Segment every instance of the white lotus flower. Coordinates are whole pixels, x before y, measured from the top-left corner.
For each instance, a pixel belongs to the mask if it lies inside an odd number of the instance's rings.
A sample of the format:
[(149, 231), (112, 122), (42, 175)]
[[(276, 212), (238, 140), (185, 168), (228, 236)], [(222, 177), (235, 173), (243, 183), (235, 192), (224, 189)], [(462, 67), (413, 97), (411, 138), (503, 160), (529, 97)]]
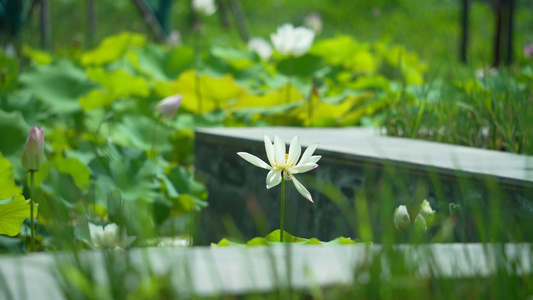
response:
[(132, 236), (128, 237), (125, 229), (121, 231), (118, 225), (112, 223), (105, 226), (105, 227), (93, 224), (89, 222), (88, 224), (90, 233), (91, 241), (83, 240), (87, 245), (94, 249), (104, 249), (109, 248), (114, 249), (119, 248), (124, 249), (128, 247), (135, 241), (136, 237)]
[(312, 30), (304, 27), (295, 27), (291, 24), (284, 24), (278, 28), (276, 33), (271, 35), (271, 40), (276, 50), (282, 54), (287, 55), (294, 57), (298, 57), (302, 56), (308, 52), (313, 42), (315, 34)]
[(191, 4), (192, 8), (196, 13), (207, 16), (211, 15), (216, 12), (217, 8), (215, 2), (215, 0), (192, 0)]
[(258, 37), (249, 40), (247, 44), (247, 47), (251, 50), (255, 51), (262, 59), (267, 60), (272, 56), (272, 52), (273, 52), (272, 48), (268, 42), (268, 41), (262, 38)]
[(319, 167), (316, 163), (320, 160), (321, 156), (312, 156), (319, 143), (314, 144), (307, 148), (300, 160), (301, 149), (299, 137), (295, 136), (292, 140), (290, 145), (288, 154), (285, 153), (285, 144), (276, 134), (273, 144), (267, 135), (264, 135), (264, 140), (267, 157), (270, 165), (254, 155), (244, 152), (238, 152), (237, 154), (247, 161), (258, 167), (270, 170), (266, 178), (266, 186), (268, 190), (282, 182), (282, 175), (285, 180), (292, 180), (296, 188), (300, 194), (313, 203), (311, 195), (307, 189), (295, 178), (294, 174), (303, 173)]
[(396, 208), (394, 215), (394, 223), (395, 227), (399, 230), (405, 230), (409, 226), (411, 221), (410, 218), (409, 214), (405, 205), (401, 205)]

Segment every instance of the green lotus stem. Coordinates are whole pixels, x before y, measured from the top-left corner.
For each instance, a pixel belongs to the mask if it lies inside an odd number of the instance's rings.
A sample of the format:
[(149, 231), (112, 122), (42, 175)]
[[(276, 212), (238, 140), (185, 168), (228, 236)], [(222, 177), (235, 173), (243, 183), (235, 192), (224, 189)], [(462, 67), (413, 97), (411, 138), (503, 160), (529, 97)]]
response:
[(36, 173), (32, 170), (30, 170), (31, 177), (30, 196), (30, 212), (31, 216), (30, 220), (31, 234), (31, 252), (35, 252), (36, 247), (35, 246), (35, 239), (34, 218), (34, 206), (35, 200), (34, 202), (35, 196), (34, 177), (34, 173)]
[(281, 207), (280, 226), (280, 242), (283, 242), (284, 227), (284, 223), (285, 205), (285, 181), (283, 172), (282, 171), (281, 192)]
[(161, 118), (159, 118), (154, 128), (154, 130), (152, 138), (152, 145), (149, 156), (155, 163), (156, 159), (156, 148), (155, 144), (157, 131), (158, 126), (160, 122)]
[(195, 77), (195, 92), (198, 99), (198, 114), (202, 114), (203, 112), (203, 104), (201, 91), (200, 86), (200, 75), (198, 70), (196, 70)]
[(288, 70), (288, 74), (287, 87), (285, 103), (290, 103), (290, 93), (291, 89), (290, 88), (292, 79), (293, 69), (293, 59), (291, 56), (289, 59), (288, 65), (289, 63)]
[(199, 70), (201, 66), (202, 55), (201, 50), (202, 50), (201, 43), (201, 23), (197, 26), (198, 28), (195, 33), (195, 55), (195, 90), (196, 96), (198, 100), (198, 114), (202, 114), (203, 112), (203, 104), (201, 91), (200, 86), (200, 74)]

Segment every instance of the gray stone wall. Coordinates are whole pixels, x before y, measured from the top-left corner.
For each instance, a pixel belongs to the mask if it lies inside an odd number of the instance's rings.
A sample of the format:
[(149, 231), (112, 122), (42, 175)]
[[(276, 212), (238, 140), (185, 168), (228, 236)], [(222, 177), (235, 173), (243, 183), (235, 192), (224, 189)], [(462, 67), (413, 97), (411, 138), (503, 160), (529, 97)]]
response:
[[(385, 232), (391, 228), (394, 210), (400, 204), (412, 205), (426, 198), (442, 217), (448, 216), (448, 203), (461, 204), (461, 210), (454, 219), (456, 223), (453, 235), (445, 241), (471, 242), (483, 240), (504, 241), (531, 241), (531, 230), (533, 223), (533, 202), (531, 186), (526, 182), (503, 180), (497, 177), (470, 173), (452, 172), (409, 162), (354, 155), (320, 148), (315, 153), (323, 156), (317, 169), (296, 176), (311, 192), (315, 203), (310, 203), (297, 192), (292, 182), (287, 182), (285, 227), (288, 232), (299, 237), (309, 238), (314, 237), (326, 241), (342, 236), (359, 239), (359, 220), (354, 201), (366, 201), (374, 242), (381, 242)], [(208, 208), (201, 212), (199, 244), (218, 242), (221, 238), (230, 236), (234, 239), (240, 236), (245, 239), (261, 236), (279, 228), (280, 204), (280, 185), (267, 191), (265, 181), (268, 171), (254, 166), (240, 158), (236, 153), (241, 151), (251, 153), (267, 161), (262, 140), (243, 138), (216, 133), (201, 131), (196, 133), (196, 171), (198, 176), (205, 179), (209, 191)], [(428, 232), (427, 241), (439, 231), (437, 227)], [(398, 234), (398, 241), (407, 238)], [(502, 222), (493, 222), (496, 217)], [(398, 141), (409, 143), (409, 140)]]

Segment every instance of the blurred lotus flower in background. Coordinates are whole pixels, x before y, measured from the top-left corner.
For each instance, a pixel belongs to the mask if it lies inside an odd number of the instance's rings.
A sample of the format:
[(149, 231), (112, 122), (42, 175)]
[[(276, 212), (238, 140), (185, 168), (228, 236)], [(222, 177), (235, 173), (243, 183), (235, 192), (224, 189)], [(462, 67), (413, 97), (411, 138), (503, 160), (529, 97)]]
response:
[(394, 223), (395, 227), (399, 230), (403, 230), (407, 229), (410, 224), (410, 218), (409, 214), (405, 205), (401, 205), (396, 208), (394, 215)]
[(28, 171), (38, 171), (43, 162), (44, 156), (44, 128), (39, 130), (36, 126), (33, 126), (28, 135), (24, 151), (22, 157), (22, 164), (24, 168)]
[(165, 42), (167, 45), (174, 46), (179, 46), (183, 44), (180, 32), (177, 30), (172, 30), (168, 35), (165, 40)]
[(312, 30), (304, 27), (295, 27), (291, 24), (285, 24), (277, 28), (277, 32), (270, 35), (272, 43), (277, 51), (282, 54), (294, 57), (298, 57), (302, 56), (308, 52), (313, 42), (315, 34)]
[(211, 15), (216, 12), (217, 8), (216, 5), (215, 0), (192, 0), (191, 5), (193, 10), (197, 13), (201, 15), (207, 16)]
[(431, 225), (434, 219), (435, 215), (435, 210), (432, 209), (429, 202), (426, 200), (424, 200), (421, 205), (419, 214), (421, 214), (424, 218), (427, 224), (427, 225)]
[(3, 47), (4, 53), (5, 56), (8, 57), (13, 58), (17, 57), (17, 53), (15, 47), (10, 43), (9, 43), (4, 46), (6, 47)]
[(533, 56), (533, 44), (529, 44), (524, 47), (523, 52), (525, 57), (528, 58)]
[(167, 97), (160, 101), (157, 105), (157, 111), (159, 115), (162, 119), (166, 119), (169, 120), (173, 119), (177, 112), (181, 104), (182, 99), (182, 95), (181, 94), (177, 94), (172, 96)]
[(487, 76), (495, 76), (499, 74), (498, 70), (497, 68), (489, 67), (484, 67), (486, 68), (477, 69), (475, 72), (475, 77), (480, 80), (485, 78)]
[(125, 229), (121, 231), (119, 226), (113, 223), (106, 225), (105, 227), (93, 224), (89, 222), (89, 228), (91, 241), (83, 240), (87, 245), (94, 249), (125, 249), (131, 245), (135, 241), (136, 237), (132, 236), (128, 237)]
[(249, 40), (247, 44), (247, 47), (251, 50), (255, 51), (262, 59), (266, 60), (270, 59), (271, 56), (273, 51), (271, 46), (268, 41), (262, 38), (258, 37)]
[(247, 161), (258, 167), (265, 169), (270, 170), (266, 178), (267, 190), (281, 183), (282, 177), (286, 180), (292, 180), (296, 188), (300, 194), (313, 203), (311, 195), (307, 189), (295, 178), (294, 174), (303, 173), (319, 167), (316, 163), (320, 160), (321, 156), (313, 156), (314, 152), (320, 143), (316, 143), (307, 148), (298, 163), (296, 163), (300, 157), (301, 150), (300, 141), (298, 136), (294, 137), (290, 145), (288, 154), (285, 153), (285, 144), (276, 134), (273, 145), (268, 135), (264, 135), (264, 140), (267, 157), (270, 165), (259, 158), (246, 152), (238, 152), (237, 154)]
[(320, 34), (322, 31), (323, 27), (323, 23), (319, 13), (317, 12), (312, 12), (306, 17), (305, 18), (303, 22), (304, 26), (314, 31), (315, 34)]

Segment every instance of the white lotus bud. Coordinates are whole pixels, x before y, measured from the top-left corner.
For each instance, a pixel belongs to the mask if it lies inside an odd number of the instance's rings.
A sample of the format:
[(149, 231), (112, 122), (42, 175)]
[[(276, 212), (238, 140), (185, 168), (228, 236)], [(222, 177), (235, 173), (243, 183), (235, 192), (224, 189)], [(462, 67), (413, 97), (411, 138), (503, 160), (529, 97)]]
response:
[(396, 208), (394, 215), (394, 221), (395, 227), (399, 230), (403, 230), (407, 229), (410, 224), (410, 218), (409, 214), (405, 205), (401, 205)]

